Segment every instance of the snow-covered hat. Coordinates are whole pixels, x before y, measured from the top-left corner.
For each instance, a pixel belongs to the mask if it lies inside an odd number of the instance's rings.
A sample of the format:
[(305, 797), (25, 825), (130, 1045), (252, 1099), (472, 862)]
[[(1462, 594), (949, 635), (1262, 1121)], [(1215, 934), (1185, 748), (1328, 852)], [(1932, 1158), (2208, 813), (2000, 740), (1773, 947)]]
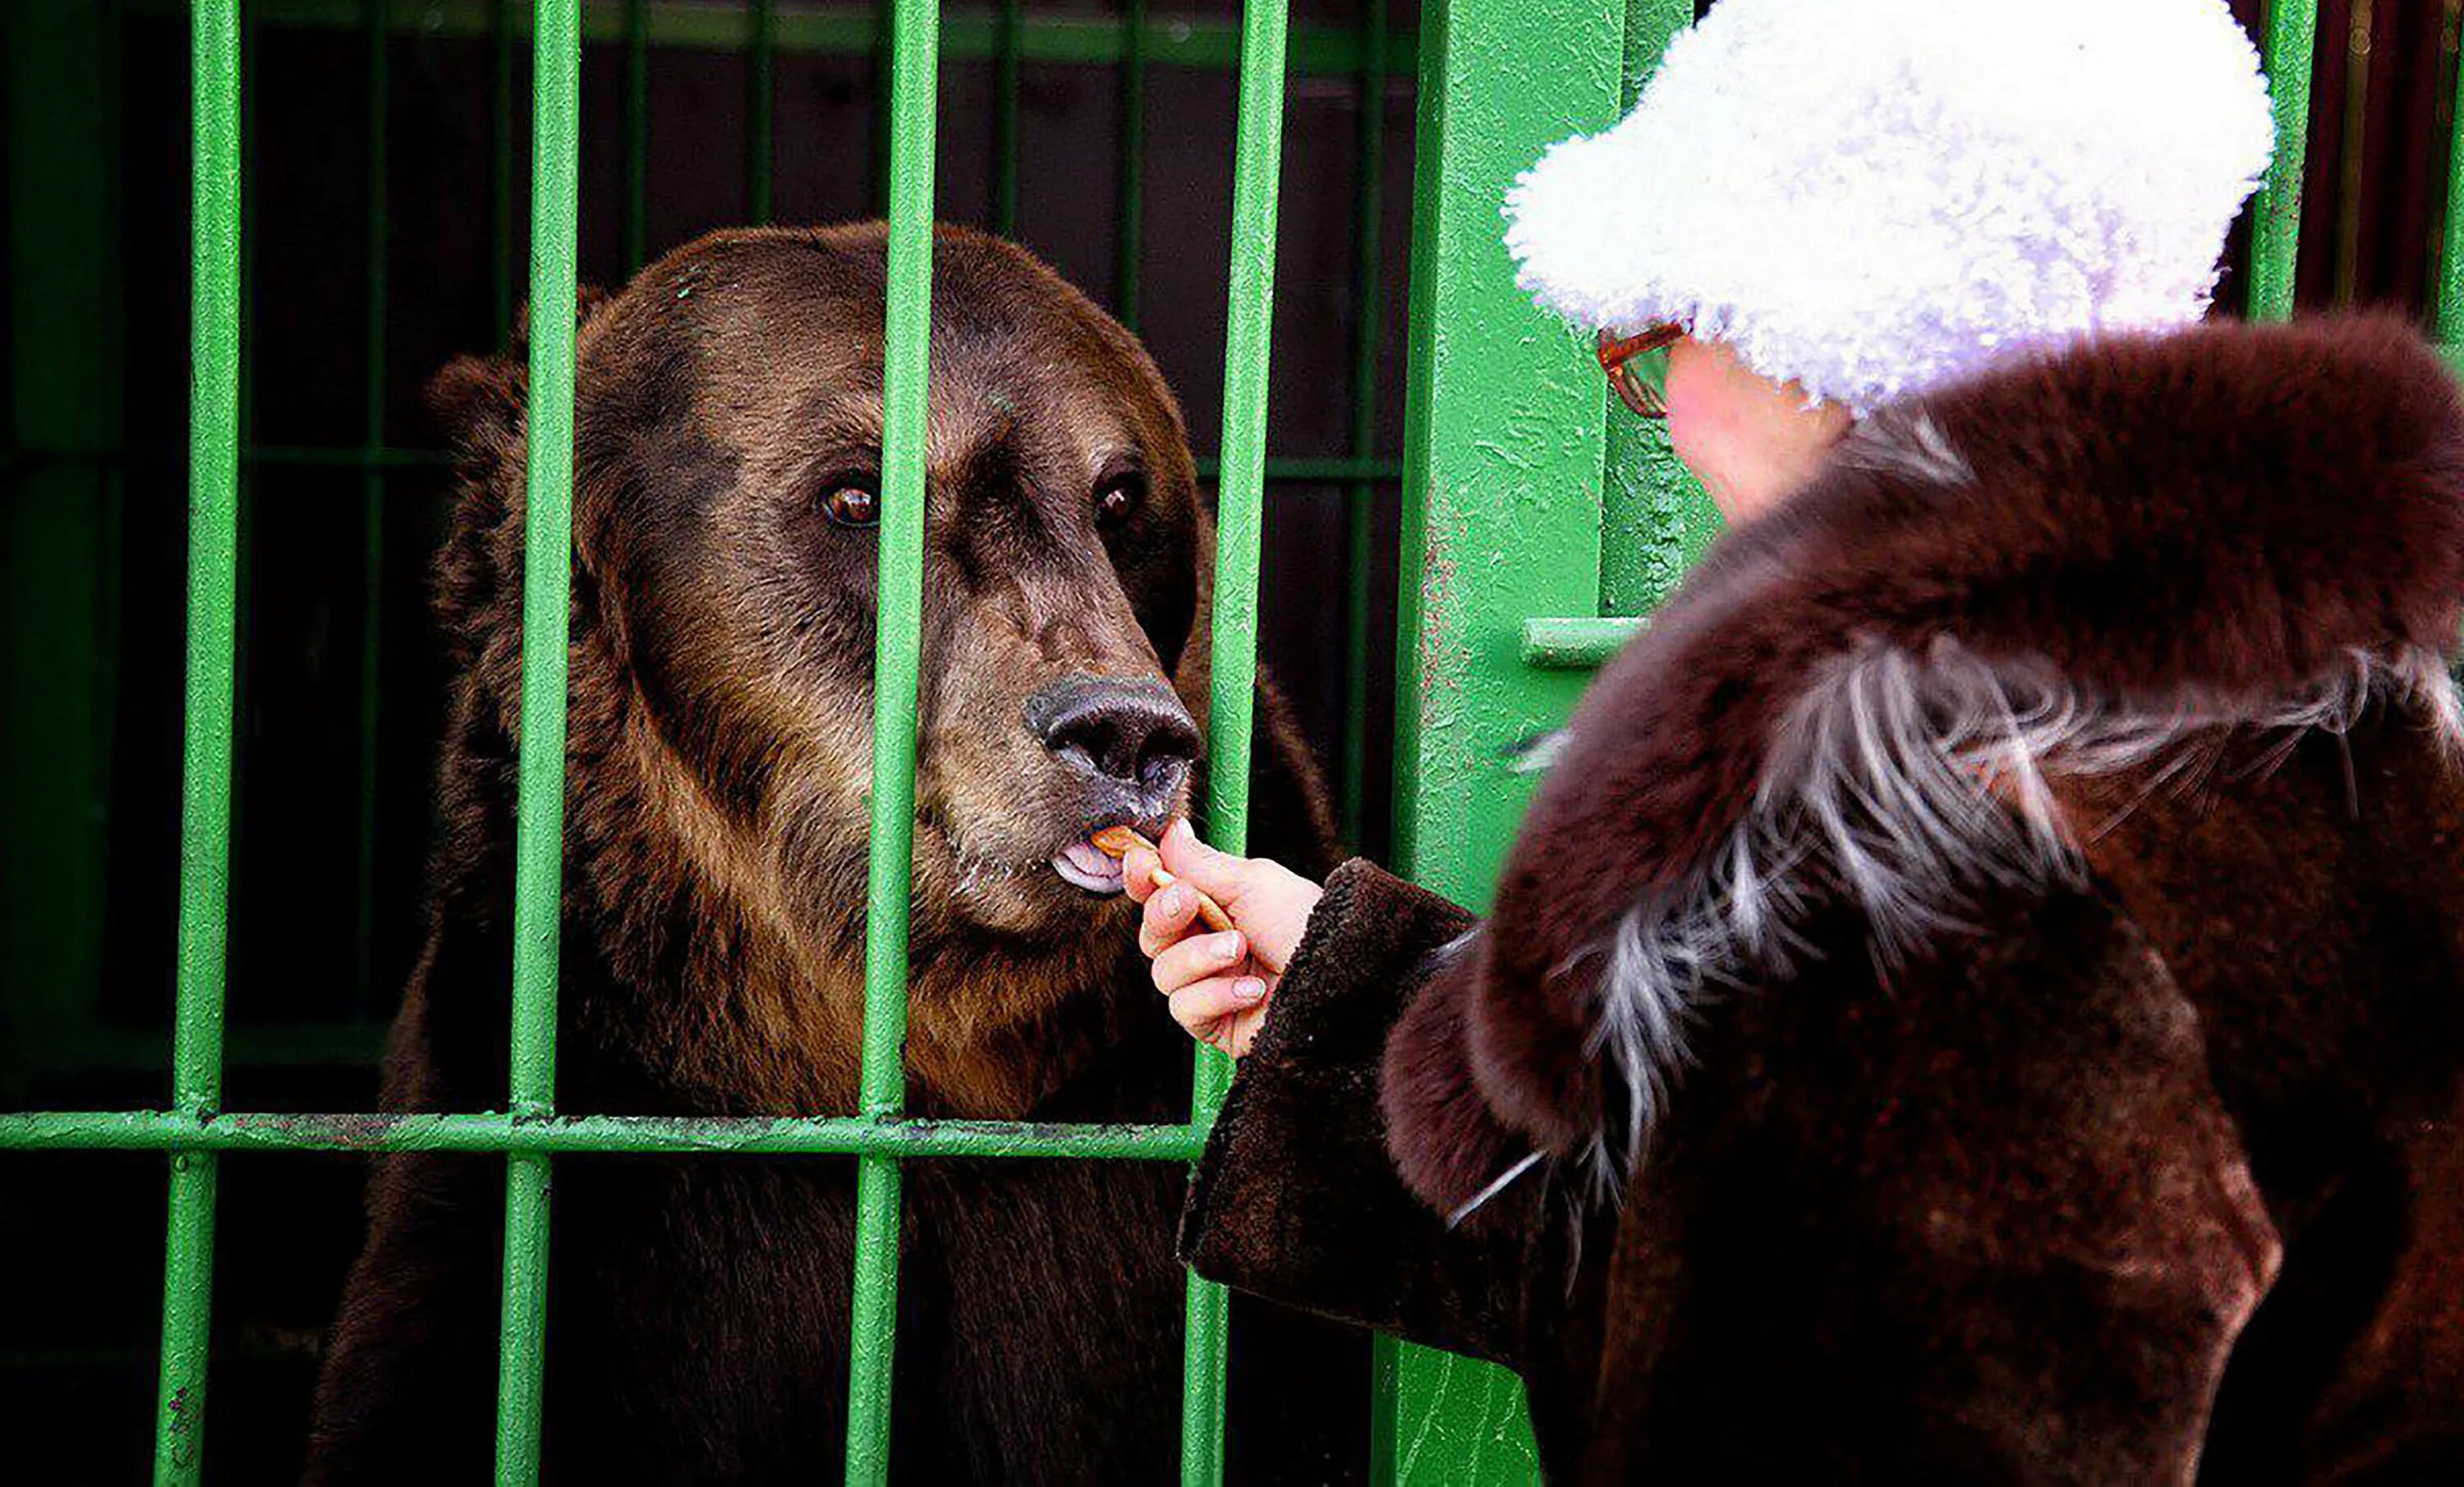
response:
[(1675, 38), (1634, 112), (1605, 133), (1560, 142), (1515, 184), (1506, 206), (1520, 284), (1543, 305), (1589, 327), (1631, 332), (1668, 322), (1726, 343), (1753, 369), (1860, 412), (1963, 373), (2007, 352), (2096, 331), (2169, 328), (2205, 313), (2231, 222), (2265, 172), (2275, 143), (2266, 83), (2253, 44), (2220, 0), (1722, 0), (1703, 22)]

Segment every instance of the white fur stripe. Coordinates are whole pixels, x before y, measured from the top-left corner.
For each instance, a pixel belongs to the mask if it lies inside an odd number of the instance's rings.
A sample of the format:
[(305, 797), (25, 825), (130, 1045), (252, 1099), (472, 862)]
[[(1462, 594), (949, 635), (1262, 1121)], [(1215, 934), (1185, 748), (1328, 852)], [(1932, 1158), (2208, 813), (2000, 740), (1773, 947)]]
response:
[(2445, 746), (2464, 744), (2464, 713), (2442, 657), (2417, 649), (2390, 656), (2353, 652), (2344, 665), (2296, 695), (2251, 699), (2192, 695), (2157, 701), (2094, 697), (2043, 663), (1989, 662), (1946, 638), (1924, 655), (1878, 643), (1845, 655), (1824, 669), (1782, 719), (1749, 815), (1709, 858), (1674, 888), (1639, 900), (1603, 940), (1574, 960), (1604, 960), (1593, 1053), (1612, 1058), (1628, 1093), (1627, 1129), (1596, 1134), (1591, 1154), (1595, 1179), (1609, 1185), (1629, 1169), (1689, 1058), (1689, 1032), (1708, 996), (1746, 978), (1784, 978), (1806, 950), (1798, 927), (1817, 893), (1849, 895), (1864, 914), (1884, 965), (1901, 964), (1931, 939), (1959, 926), (1972, 890), (1990, 884), (2048, 886), (2081, 880), (2081, 856), (2049, 782), (2147, 769), (2150, 790), (2181, 783), (2214, 766), (2230, 735), (2275, 734), (2257, 767), (2277, 766), (2307, 733), (2344, 734), (2375, 699), (2399, 699), (2424, 709)]

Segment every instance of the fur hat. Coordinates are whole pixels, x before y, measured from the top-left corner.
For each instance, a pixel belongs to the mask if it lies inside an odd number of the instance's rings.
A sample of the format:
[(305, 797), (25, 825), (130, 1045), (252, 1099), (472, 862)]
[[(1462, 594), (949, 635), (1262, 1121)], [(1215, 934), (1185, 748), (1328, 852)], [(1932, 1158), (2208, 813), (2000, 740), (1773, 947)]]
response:
[(1859, 412), (1937, 385), (2009, 352), (2099, 331), (2163, 329), (2197, 320), (2207, 309), (2228, 229), (2266, 170), (2275, 141), (2267, 86), (2254, 45), (2221, 0), (1726, 0), (1674, 41), (1633, 113), (1606, 132), (1560, 142), (1516, 182), (1506, 206), (1519, 283), (1544, 306), (1591, 327), (1631, 331), (1672, 322), (1729, 344), (1751, 368)]

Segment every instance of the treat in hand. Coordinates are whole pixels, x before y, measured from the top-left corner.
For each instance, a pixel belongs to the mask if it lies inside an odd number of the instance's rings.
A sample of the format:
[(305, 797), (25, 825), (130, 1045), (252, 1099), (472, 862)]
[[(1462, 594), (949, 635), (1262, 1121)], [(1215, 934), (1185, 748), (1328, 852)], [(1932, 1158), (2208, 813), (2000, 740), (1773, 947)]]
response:
[[(1123, 858), (1132, 849), (1143, 850), (1160, 860), (1160, 849), (1128, 825), (1114, 825), (1095, 832), (1089, 839), (1094, 846), (1114, 858)], [(1190, 891), (1196, 896), (1199, 918), (1213, 931), (1230, 931), (1236, 926), (1222, 907), (1203, 892), (1193, 887)], [(1158, 866), (1152, 877), (1156, 889), (1172, 886), (1177, 879), (1176, 876)]]

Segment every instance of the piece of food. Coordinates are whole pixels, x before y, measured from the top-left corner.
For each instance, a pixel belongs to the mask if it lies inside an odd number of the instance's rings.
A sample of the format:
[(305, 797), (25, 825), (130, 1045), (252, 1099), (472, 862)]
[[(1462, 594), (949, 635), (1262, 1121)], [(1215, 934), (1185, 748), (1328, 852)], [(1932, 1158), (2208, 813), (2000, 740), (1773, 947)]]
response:
[[(1115, 859), (1123, 857), (1133, 849), (1143, 850), (1160, 859), (1159, 848), (1127, 825), (1116, 825), (1095, 832), (1090, 839), (1094, 846)], [(1199, 917), (1212, 931), (1229, 931), (1235, 927), (1230, 916), (1206, 894), (1193, 887), (1191, 891), (1196, 894)], [(1172, 886), (1177, 877), (1158, 865), (1152, 877), (1156, 889)]]

